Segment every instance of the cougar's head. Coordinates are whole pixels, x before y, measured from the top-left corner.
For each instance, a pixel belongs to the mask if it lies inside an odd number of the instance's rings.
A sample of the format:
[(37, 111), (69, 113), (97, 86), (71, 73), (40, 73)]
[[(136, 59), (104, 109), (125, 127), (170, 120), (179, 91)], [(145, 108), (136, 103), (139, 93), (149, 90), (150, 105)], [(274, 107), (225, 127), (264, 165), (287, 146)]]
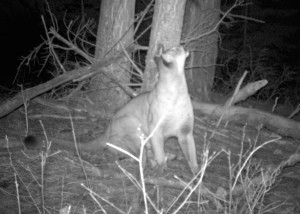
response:
[(163, 46), (161, 45), (162, 44), (158, 45), (156, 56), (154, 58), (159, 70), (160, 70), (163, 68), (175, 69), (179, 71), (179, 72), (184, 71), (184, 66), (186, 59), (189, 55), (189, 52), (185, 50), (183, 46), (179, 46), (171, 48), (165, 51), (164, 50)]

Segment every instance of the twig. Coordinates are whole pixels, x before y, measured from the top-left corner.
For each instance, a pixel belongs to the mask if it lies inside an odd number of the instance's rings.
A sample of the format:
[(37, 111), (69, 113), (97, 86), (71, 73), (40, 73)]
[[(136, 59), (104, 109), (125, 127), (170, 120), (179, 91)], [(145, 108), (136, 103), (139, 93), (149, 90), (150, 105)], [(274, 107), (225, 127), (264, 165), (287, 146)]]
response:
[(25, 121), (26, 125), (25, 136), (29, 135), (28, 134), (29, 127), (28, 118), (28, 113), (27, 109), (28, 105), (26, 104), (28, 104), (27, 97), (26, 98), (23, 90), (23, 88), (21, 88), (23, 102), (25, 114)]
[(243, 4), (243, 0), (236, 0), (232, 7), (231, 7), (224, 13), (222, 17), (216, 24), (212, 29), (202, 34), (195, 37), (186, 39), (187, 40), (182, 41), (182, 43), (186, 43), (190, 42), (194, 40), (197, 40), (208, 35), (209, 35), (217, 30), (219, 26), (224, 20), (233, 9)]
[(73, 140), (77, 156), (78, 156), (81, 166), (82, 169), (87, 183), (87, 185), (90, 189), (91, 187), (86, 171), (82, 160), (80, 155), (77, 143), (75, 131), (74, 125), (71, 114), (69, 114), (69, 117), (71, 125)]
[(255, 152), (261, 148), (268, 144), (276, 141), (280, 139), (281, 139), (281, 137), (277, 137), (277, 138), (272, 139), (265, 142), (259, 146), (255, 148), (251, 152), (247, 157), (243, 164), (240, 168), (236, 176), (236, 178), (232, 186), (232, 189), (234, 189), (237, 183), (238, 179), (240, 176), (240, 175), (244, 169), (246, 165)]
[[(39, 213), (41, 213), (41, 211), (36, 202), (27, 185), (25, 185), (25, 183), (22, 178), (19, 174), (13, 163), (12, 158), (11, 151), (10, 153), (9, 144), (8, 146), (9, 142), (7, 135), (5, 138), (6, 140), (6, 144), (9, 155), (10, 164), (14, 172), (20, 180), (21, 182), (24, 186), (28, 194), (32, 201), (38, 212)], [(19, 197), (19, 196), (20, 195), (16, 196)]]
[(137, 65), (136, 67), (136, 65), (128, 54), (126, 50), (122, 44), (121, 42), (120, 45), (122, 49), (123, 50), (125, 55), (132, 65), (136, 70), (138, 72), (140, 77), (144, 76), (143, 75), (143, 73), (138, 67)]
[(294, 111), (287, 117), (289, 118), (293, 118), (300, 110), (300, 104), (298, 104), (298, 105)]
[[(52, 28), (50, 29), (50, 33), (51, 33), (58, 39), (69, 47), (69, 49), (74, 51), (80, 55), (90, 63), (92, 64), (96, 62), (97, 60), (92, 57), (91, 57), (80, 49), (75, 45), (61, 36), (60, 34), (56, 32), (54, 28)], [(56, 45), (55, 47), (63, 49), (67, 49), (68, 48)]]
[(19, 192), (19, 187), (17, 179), (17, 175), (18, 174), (14, 173), (14, 177), (15, 181), (16, 192), (18, 204), (18, 213), (21, 214), (21, 206)]
[(47, 35), (48, 44), (48, 48), (50, 53), (58, 64), (63, 71), (66, 72), (57, 55), (55, 51), (54, 50), (54, 46), (52, 40), (54, 39), (50, 38), (49, 33), (47, 30), (46, 24), (43, 16), (41, 16), (43, 24), (45, 31), (46, 37)]

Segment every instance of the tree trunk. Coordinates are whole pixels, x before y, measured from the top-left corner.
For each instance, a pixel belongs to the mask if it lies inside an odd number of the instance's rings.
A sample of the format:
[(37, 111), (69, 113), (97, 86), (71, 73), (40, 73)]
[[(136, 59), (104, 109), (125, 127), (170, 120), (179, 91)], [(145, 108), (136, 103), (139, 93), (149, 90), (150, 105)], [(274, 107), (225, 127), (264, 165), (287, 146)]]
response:
[(187, 3), (184, 21), (183, 36), (183, 41), (189, 49), (193, 50), (190, 55), (189, 59), (186, 64), (187, 69), (187, 73), (186, 75), (190, 94), (198, 99), (202, 101), (209, 101), (209, 93), (213, 85), (215, 70), (215, 65), (218, 53), (218, 33), (215, 31), (203, 37), (201, 35), (210, 31), (215, 27), (220, 18), (219, 7), (220, 9), (220, 0), (203, 0), (195, 1), (189, 0)]
[[(110, 57), (118, 51), (122, 50), (121, 44), (125, 47), (133, 42), (133, 27), (135, 7), (135, 0), (101, 0), (101, 6), (98, 27), (95, 55), (96, 59), (105, 59)], [(111, 82), (110, 79), (103, 75), (98, 75), (91, 81), (91, 92), (90, 97), (95, 103), (100, 104), (107, 103), (107, 108), (113, 111), (123, 105), (129, 98), (123, 90)], [(127, 58), (124, 57), (115, 64), (108, 67), (108, 72), (117, 80), (123, 83), (128, 83), (130, 80), (130, 64)], [(106, 91), (102, 89), (106, 87)]]
[(168, 48), (179, 45), (181, 36), (183, 20), (186, 0), (179, 1), (167, 0), (161, 1), (155, 1), (153, 20), (152, 25), (150, 39), (149, 47), (146, 58), (146, 67), (144, 73), (142, 91), (147, 91), (152, 89), (154, 85), (155, 81), (155, 77), (157, 73), (156, 65), (153, 59), (155, 52), (157, 44), (160, 43), (164, 45), (164, 47)]

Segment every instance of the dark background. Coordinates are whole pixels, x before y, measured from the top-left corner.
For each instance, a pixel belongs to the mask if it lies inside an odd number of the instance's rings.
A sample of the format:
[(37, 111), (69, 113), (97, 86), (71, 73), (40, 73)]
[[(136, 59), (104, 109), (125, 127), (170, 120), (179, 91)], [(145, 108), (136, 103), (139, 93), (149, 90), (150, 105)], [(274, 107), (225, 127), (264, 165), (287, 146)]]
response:
[[(42, 42), (42, 37), (45, 37), (41, 17), (42, 13), (47, 18), (46, 6), (43, 0), (0, 0), (0, 22), (1, 32), (0, 36), (1, 46), (1, 70), (0, 87), (17, 88), (22, 84), (23, 86), (30, 85), (30, 82), (42, 82), (52, 77), (47, 70), (47, 66), (42, 73), (37, 72), (41, 67), (40, 62), (34, 63), (24, 67), (24, 65), (20, 71), (15, 81), (17, 70), (23, 56), (27, 55), (37, 46)], [(299, 38), (299, 9), (297, 5), (297, 1), (275, 0), (255, 0), (249, 5), (248, 16), (267, 21), (264, 24), (249, 22), (248, 31), (250, 40), (248, 44), (252, 46), (253, 50), (267, 47), (271, 49), (274, 62), (298, 68), (300, 63)], [(70, 20), (82, 15), (81, 1), (66, 1), (62, 0), (56, 5), (50, 4), (52, 12), (56, 15), (59, 25), (62, 24), (62, 18), (64, 15)], [(220, 28), (221, 34), (223, 38), (227, 48), (230, 47), (236, 52), (241, 51), (241, 46), (239, 40), (241, 40), (243, 22), (239, 22), (229, 28), (224, 25)], [(94, 19), (97, 23), (100, 5), (99, 1), (85, 1), (84, 7), (86, 16)], [(231, 5), (233, 1), (222, 1), (222, 9), (223, 11)], [(245, 10), (242, 8), (234, 10), (235, 13), (243, 15)], [(142, 9), (141, 1), (137, 0), (137, 10)], [(42, 61), (43, 54), (40, 58)], [(218, 54), (222, 54), (221, 50)]]

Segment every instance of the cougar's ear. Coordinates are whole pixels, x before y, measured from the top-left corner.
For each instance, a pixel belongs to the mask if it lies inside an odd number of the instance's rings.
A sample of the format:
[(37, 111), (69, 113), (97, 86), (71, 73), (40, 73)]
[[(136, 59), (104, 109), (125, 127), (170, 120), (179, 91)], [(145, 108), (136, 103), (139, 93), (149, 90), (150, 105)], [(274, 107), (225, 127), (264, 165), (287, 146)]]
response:
[(157, 65), (159, 64), (159, 61), (164, 51), (164, 48), (162, 44), (160, 43), (158, 43), (156, 48), (155, 57), (154, 55), (154, 60)]

